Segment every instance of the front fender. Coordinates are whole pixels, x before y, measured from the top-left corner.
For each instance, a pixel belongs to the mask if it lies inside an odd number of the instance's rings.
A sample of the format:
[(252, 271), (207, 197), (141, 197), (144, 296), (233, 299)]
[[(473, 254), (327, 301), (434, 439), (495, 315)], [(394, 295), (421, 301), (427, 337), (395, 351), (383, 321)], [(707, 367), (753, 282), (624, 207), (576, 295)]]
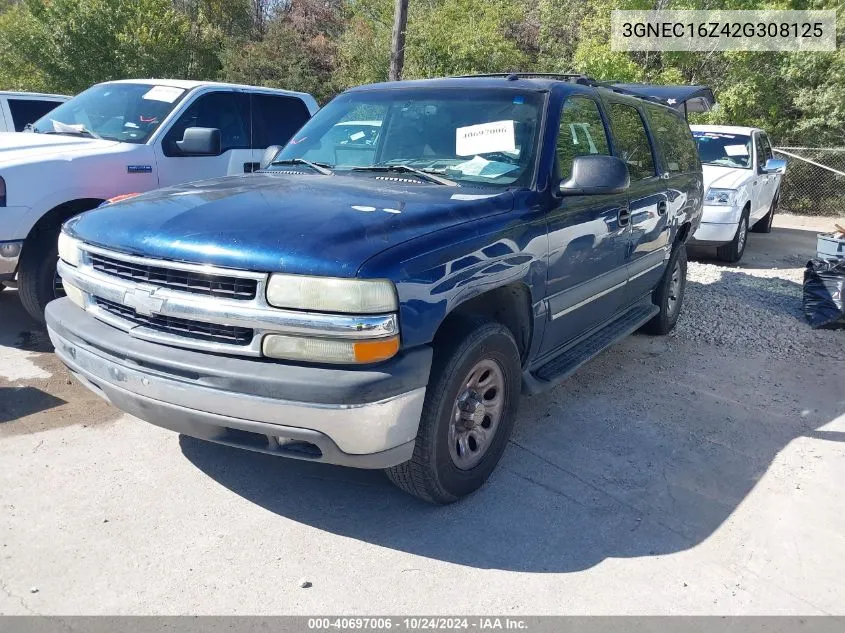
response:
[(532, 310), (536, 316), (541, 309), (545, 288), (548, 247), (545, 214), (538, 208), (521, 211), (517, 209), (512, 212), (445, 229), (402, 243), (371, 258), (359, 269), (360, 277), (392, 279), (396, 285), (400, 303), (400, 328), (403, 346), (410, 347), (430, 343), (442, 322), (456, 307), (484, 292), (513, 283), (524, 283), (532, 296)]

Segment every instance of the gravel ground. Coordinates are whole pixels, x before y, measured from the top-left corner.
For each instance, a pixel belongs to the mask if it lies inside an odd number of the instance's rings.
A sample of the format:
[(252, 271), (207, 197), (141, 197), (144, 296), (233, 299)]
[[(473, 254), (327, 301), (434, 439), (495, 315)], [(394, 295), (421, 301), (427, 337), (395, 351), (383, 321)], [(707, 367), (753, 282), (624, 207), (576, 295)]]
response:
[(682, 321), (670, 337), (632, 336), (605, 352), (547, 394), (523, 399), (511, 444), (486, 487), (462, 502), (435, 508), (400, 493), (379, 472), (351, 470), (260, 455), (185, 438), (124, 415), (70, 379), (37, 327), (24, 316), (13, 291), (0, 295), (0, 614), (798, 614), (845, 614), (845, 494), (845, 332), (812, 331), (801, 318), (800, 284), (803, 265), (815, 250), (815, 233), (830, 226), (830, 219), (776, 216), (773, 234), (754, 235), (739, 267), (691, 260)]
[(802, 308), (803, 267), (757, 268), (742, 266), (734, 266), (692, 261), (688, 268), (688, 287), (682, 315), (672, 336), (682, 340), (729, 348), (735, 352), (746, 353), (764, 353), (779, 359), (821, 357), (845, 358), (845, 337), (841, 331), (811, 330), (805, 321)]

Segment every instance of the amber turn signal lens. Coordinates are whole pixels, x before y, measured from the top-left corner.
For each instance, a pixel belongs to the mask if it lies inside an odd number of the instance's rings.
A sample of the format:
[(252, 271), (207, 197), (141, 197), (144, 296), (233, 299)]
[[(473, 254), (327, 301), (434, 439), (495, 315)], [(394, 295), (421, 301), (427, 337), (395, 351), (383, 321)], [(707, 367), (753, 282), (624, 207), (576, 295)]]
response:
[(355, 342), (353, 346), (354, 350), (355, 360), (360, 363), (370, 363), (388, 359), (394, 356), (399, 351), (399, 337), (391, 337), (393, 338)]

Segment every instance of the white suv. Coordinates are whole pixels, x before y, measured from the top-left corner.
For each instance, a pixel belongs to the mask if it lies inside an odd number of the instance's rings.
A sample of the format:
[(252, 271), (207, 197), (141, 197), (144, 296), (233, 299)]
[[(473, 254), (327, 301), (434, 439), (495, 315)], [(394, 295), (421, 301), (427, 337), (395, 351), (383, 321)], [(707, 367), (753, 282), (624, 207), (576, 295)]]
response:
[(0, 284), (17, 279), (21, 301), (32, 316), (43, 321), (43, 308), (62, 290), (56, 277), (57, 239), (61, 223), (114, 197), (202, 179), (248, 173), (258, 168), (267, 147), (284, 145), (318, 108), (315, 98), (305, 93), (208, 82), (169, 80), (124, 80), (95, 85), (36, 121), (28, 133), (0, 134)]
[(61, 104), (69, 100), (68, 96), (49, 94), (22, 92), (14, 92), (0, 91), (0, 132), (21, 132), (28, 126)]
[(771, 231), (773, 217), (777, 209), (781, 182), (786, 166), (785, 160), (774, 159), (771, 146), (765, 131), (756, 128), (714, 125), (691, 125), (691, 129), (696, 140), (703, 169), (704, 185), (706, 190), (702, 222), (690, 242), (691, 246), (715, 247), (719, 258), (728, 262), (737, 262), (742, 258), (747, 242), (749, 228), (756, 232), (767, 233)]

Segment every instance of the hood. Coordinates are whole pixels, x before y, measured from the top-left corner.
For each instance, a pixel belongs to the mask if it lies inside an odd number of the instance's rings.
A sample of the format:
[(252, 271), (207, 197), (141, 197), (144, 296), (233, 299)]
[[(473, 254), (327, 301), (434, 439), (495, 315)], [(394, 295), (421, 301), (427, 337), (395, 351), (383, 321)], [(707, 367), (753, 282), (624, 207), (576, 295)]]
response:
[(68, 230), (82, 241), (127, 253), (255, 271), (351, 277), (368, 258), (399, 243), (450, 226), (509, 211), (513, 205), (513, 194), (465, 187), (457, 188), (433, 184), (400, 183), (374, 179), (373, 174), (324, 176), (262, 173), (203, 181), (160, 190), (85, 213), (68, 222)]
[(99, 153), (106, 149), (119, 145), (118, 141), (114, 141), (59, 134), (13, 133), (0, 133), (0, 166), (7, 166), (13, 164), (35, 162), (46, 159), (59, 159), (72, 156), (77, 156), (81, 153)]
[(702, 165), (705, 191), (710, 188), (733, 189), (737, 189), (753, 177), (754, 173), (752, 169), (746, 169), (726, 167), (710, 165)]

